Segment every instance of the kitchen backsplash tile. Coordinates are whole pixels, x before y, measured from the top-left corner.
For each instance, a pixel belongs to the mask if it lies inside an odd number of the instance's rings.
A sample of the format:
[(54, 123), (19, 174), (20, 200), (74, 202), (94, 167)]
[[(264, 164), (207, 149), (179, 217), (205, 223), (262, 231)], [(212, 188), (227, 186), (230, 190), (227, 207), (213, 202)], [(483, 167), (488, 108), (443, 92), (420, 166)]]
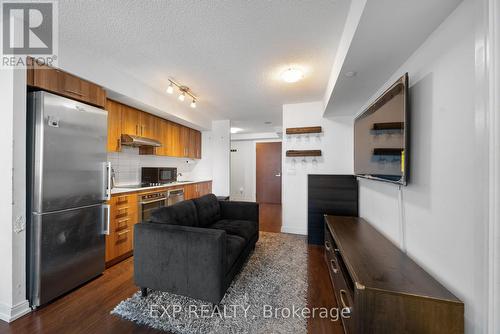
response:
[(123, 185), (127, 185), (140, 183), (140, 177), (141, 167), (176, 167), (181, 174), (183, 175), (178, 177), (179, 180), (184, 180), (195, 179), (195, 175), (191, 174), (198, 161), (185, 158), (178, 158), (143, 155), (139, 155), (139, 149), (132, 147), (122, 147), (122, 152), (112, 152), (108, 153), (108, 160), (111, 164), (115, 172), (115, 179), (118, 186)]

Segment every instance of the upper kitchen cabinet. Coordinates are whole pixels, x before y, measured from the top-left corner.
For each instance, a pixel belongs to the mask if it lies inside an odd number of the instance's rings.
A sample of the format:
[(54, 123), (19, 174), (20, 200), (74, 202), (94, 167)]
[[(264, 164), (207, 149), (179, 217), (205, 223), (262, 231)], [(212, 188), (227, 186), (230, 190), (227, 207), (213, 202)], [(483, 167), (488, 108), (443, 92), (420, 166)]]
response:
[(201, 132), (196, 130), (195, 131), (195, 154), (194, 158), (199, 159), (201, 159), (202, 152), (202, 148), (201, 147), (202, 141)]
[(181, 126), (180, 133), (180, 145), (182, 149), (180, 157), (189, 157), (190, 134), (190, 128), (183, 126)]
[(144, 112), (140, 112), (139, 122), (140, 122), (139, 128), (140, 130), (140, 136), (157, 140), (161, 139), (159, 137), (158, 130), (156, 126), (156, 119), (159, 118), (155, 116)]
[(193, 129), (189, 129), (189, 138), (188, 153), (188, 157), (192, 158), (196, 158), (196, 133), (197, 131)]
[(177, 157), (183, 157), (183, 153), (184, 149), (181, 145), (181, 125), (172, 122), (168, 122), (168, 125), (169, 141), (167, 149), (167, 154), (168, 156)]
[(27, 72), (27, 85), (33, 89), (40, 89), (96, 106), (104, 108), (106, 103), (106, 92), (102, 87), (61, 70), (44, 65), (39, 64), (30, 57), (28, 61), (29, 65)]
[(124, 134), (140, 136), (141, 131), (140, 128), (140, 117), (141, 111), (126, 105), (121, 104), (121, 133)]
[(108, 113), (108, 139), (107, 148), (108, 152), (117, 152), (121, 151), (121, 104), (112, 100), (107, 99), (106, 104), (106, 109)]
[(170, 122), (164, 119), (160, 118), (156, 118), (155, 122), (156, 132), (157, 136), (158, 136), (157, 140), (161, 142), (161, 147), (156, 148), (156, 155), (165, 156), (169, 156), (171, 148), (171, 135), (169, 125)]

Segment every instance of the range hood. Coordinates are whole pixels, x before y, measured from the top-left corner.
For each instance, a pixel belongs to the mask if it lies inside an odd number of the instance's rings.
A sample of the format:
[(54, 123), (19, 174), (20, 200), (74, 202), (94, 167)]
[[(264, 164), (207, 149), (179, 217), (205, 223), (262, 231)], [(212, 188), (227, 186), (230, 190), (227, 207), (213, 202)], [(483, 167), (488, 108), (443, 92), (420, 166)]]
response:
[(137, 147), (162, 147), (161, 143), (156, 140), (149, 138), (133, 135), (126, 134), (122, 134), (121, 137), (121, 144), (123, 145)]

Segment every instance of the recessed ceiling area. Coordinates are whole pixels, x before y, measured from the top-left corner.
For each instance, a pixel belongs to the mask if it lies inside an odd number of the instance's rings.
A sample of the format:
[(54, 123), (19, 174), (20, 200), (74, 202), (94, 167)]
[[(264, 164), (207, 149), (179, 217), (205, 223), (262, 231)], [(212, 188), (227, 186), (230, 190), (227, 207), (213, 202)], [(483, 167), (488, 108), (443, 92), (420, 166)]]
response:
[[(300, 0), (252, 1), (145, 1), (123, 0), (90, 1), (86, 0), (65, 0), (59, 2), (59, 43), (77, 50), (82, 50), (111, 61), (128, 75), (158, 91), (165, 93), (171, 78), (188, 86), (198, 98), (196, 112), (203, 113), (212, 119), (230, 119), (234, 127), (241, 128), (243, 133), (272, 131), (282, 123), (282, 104), (308, 102), (322, 99), (351, 0), (317, 0), (313, 2)], [(303, 73), (303, 79), (294, 83), (285, 83), (280, 76), (289, 67), (300, 68)]]
[(463, 0), (422, 0), (409, 2), (397, 0), (378, 0), (376, 1), (367, 1), (360, 19), (343, 64), (334, 86), (333, 91), (326, 104), (325, 116), (355, 115), (396, 71), (426, 39), (453, 11)]

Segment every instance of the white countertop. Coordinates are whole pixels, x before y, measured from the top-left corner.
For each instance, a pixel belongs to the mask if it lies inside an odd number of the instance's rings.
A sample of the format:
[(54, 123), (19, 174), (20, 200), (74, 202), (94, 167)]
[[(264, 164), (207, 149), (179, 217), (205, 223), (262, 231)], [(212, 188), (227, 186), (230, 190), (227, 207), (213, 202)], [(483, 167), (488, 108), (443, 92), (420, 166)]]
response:
[(213, 181), (211, 180), (198, 180), (194, 181), (183, 181), (170, 183), (166, 185), (157, 186), (153, 186), (137, 188), (132, 188), (125, 186), (127, 185), (118, 186), (114, 187), (111, 191), (112, 196), (113, 195), (122, 193), (135, 192), (141, 192), (147, 190), (152, 190), (164, 188), (168, 188), (178, 186), (197, 183), (208, 182)]

